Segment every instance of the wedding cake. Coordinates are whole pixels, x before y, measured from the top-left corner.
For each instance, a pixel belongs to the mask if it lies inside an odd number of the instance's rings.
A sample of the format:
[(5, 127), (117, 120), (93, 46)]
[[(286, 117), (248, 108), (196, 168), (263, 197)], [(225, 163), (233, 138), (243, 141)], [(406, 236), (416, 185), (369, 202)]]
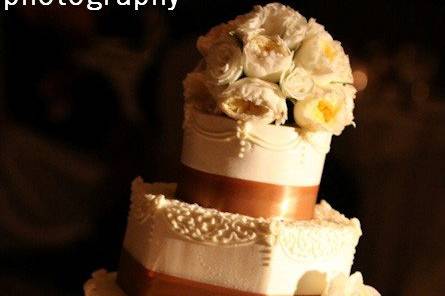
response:
[(249, 13), (215, 27), (198, 39), (197, 48), (204, 58), (184, 82), (185, 110), (181, 177), (177, 184), (160, 183), (148, 184), (138, 177), (132, 184), (131, 205), (118, 273), (109, 273), (104, 270), (97, 271), (84, 287), (86, 296), (211, 295), (380, 295), (374, 288), (364, 285), (361, 273), (350, 274), (356, 246), (362, 233), (358, 219), (348, 219), (323, 200), (315, 204), (326, 154), (329, 150), (332, 135), (340, 135), (344, 127), (352, 124), (355, 92), (349, 60), (340, 43), (312, 18), (308, 20), (288, 6), (274, 3), (264, 6), (257, 6)]

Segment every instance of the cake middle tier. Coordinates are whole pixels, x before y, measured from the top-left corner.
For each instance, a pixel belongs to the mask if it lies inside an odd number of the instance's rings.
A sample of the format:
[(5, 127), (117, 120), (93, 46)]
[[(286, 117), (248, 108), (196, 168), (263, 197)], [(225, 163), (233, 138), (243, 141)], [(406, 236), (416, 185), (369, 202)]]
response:
[[(132, 194), (132, 202), (124, 244), (124, 248), (118, 274), (118, 283), (129, 296), (148, 295), (177, 295), (181, 293), (159, 293), (174, 287), (191, 287), (200, 293), (183, 293), (188, 295), (320, 295), (327, 282), (340, 273), (349, 275), (357, 243), (361, 233), (360, 225), (358, 219), (348, 219), (333, 209), (325, 201), (316, 206), (314, 219), (307, 221), (299, 221), (291, 222), (280, 219), (264, 219), (222, 212), (185, 203), (169, 198), (175, 189), (175, 184), (145, 184), (140, 178), (133, 183)], [(172, 287), (172, 282), (178, 284)]]
[(236, 121), (222, 116), (206, 114), (188, 106), (185, 113), (184, 136), (181, 161), (183, 166), (176, 197), (190, 203), (197, 203), (202, 206), (215, 208), (221, 211), (243, 214), (255, 217), (280, 217), (292, 220), (307, 220), (312, 218), (326, 154), (330, 149), (331, 134), (322, 132), (313, 133), (309, 132), (304, 133), (293, 127), (269, 125), (253, 122)]

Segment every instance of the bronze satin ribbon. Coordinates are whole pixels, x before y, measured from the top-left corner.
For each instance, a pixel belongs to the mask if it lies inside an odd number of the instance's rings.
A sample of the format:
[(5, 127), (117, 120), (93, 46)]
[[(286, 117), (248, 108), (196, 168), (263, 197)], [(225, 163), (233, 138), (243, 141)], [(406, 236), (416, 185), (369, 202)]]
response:
[(214, 208), (224, 212), (238, 213), (254, 217), (280, 217), (291, 220), (312, 220), (319, 186), (310, 186), (304, 187), (277, 185), (245, 180), (233, 178), (202, 172), (183, 165), (176, 193), (177, 198), (189, 203), (196, 203), (203, 207)]
[(127, 251), (123, 248), (117, 279), (117, 283), (128, 296), (267, 296), (264, 294), (260, 294), (235, 290), (197, 282), (155, 272), (148, 270), (141, 264)]

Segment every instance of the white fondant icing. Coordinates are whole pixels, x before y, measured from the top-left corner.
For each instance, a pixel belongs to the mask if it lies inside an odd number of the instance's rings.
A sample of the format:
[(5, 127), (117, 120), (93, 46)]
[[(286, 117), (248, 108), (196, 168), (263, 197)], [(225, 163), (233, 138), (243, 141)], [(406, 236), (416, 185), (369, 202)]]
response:
[[(349, 274), (358, 240), (361, 234), (360, 225), (357, 219), (348, 219), (333, 209), (324, 201), (316, 207), (314, 220), (290, 222), (274, 219), (255, 218), (208, 209), (167, 198), (174, 195), (175, 184), (146, 184), (139, 178), (133, 183), (132, 205), (124, 246), (147, 269), (186, 279), (239, 290), (275, 295), (292, 295), (297, 288), (299, 279), (308, 271), (318, 271), (325, 274), (328, 280), (339, 273)], [(314, 294), (321, 293), (323, 286), (305, 287), (298, 287)], [(159, 188), (166, 190), (161, 195)], [(140, 215), (144, 211), (149, 212), (145, 215)]]
[(314, 186), (320, 183), (325, 157), (330, 148), (331, 134), (320, 132), (313, 133), (309, 132), (303, 133), (294, 127), (267, 125), (256, 122), (250, 122), (236, 121), (222, 116), (206, 114), (194, 109), (190, 106), (185, 106), (184, 139), (182, 153), (182, 162), (189, 167), (202, 171), (213, 174), (248, 180), (280, 185), (303, 186)]

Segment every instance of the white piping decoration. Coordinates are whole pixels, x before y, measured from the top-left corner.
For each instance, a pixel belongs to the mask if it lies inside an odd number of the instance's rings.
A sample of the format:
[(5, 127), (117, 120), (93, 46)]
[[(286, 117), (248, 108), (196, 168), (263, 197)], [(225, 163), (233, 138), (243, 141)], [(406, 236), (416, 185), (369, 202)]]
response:
[(236, 121), (236, 129), (223, 131), (213, 131), (201, 125), (192, 114), (193, 112), (190, 106), (185, 108), (184, 128), (187, 132), (191, 130), (205, 138), (216, 141), (229, 142), (229, 141), (238, 140), (240, 145), (240, 151), (239, 156), (240, 158), (244, 157), (245, 152), (249, 151), (253, 145), (257, 145), (265, 149), (279, 152), (284, 151), (288, 151), (294, 149), (300, 145), (309, 144), (315, 148), (320, 153), (325, 154), (329, 152), (330, 146), (316, 143), (315, 136), (314, 134), (309, 132), (303, 133), (295, 127), (294, 138), (283, 144), (278, 144), (265, 140), (260, 134), (253, 132), (252, 122)]
[(207, 130), (203, 127), (198, 124), (194, 117), (192, 117), (188, 120), (190, 120), (190, 125), (189, 127), (191, 128), (197, 133), (204, 137), (214, 140), (219, 141), (229, 141), (233, 140), (237, 138), (237, 133), (234, 131), (227, 131), (217, 132), (209, 130)]
[(190, 204), (167, 198), (163, 195), (146, 194), (139, 190), (133, 190), (130, 218), (141, 224), (150, 223), (154, 226), (154, 219), (160, 219), (167, 224), (170, 231), (179, 238), (205, 245), (228, 247), (240, 247), (253, 244), (259, 245), (262, 258), (262, 265), (267, 266), (270, 260), (271, 248), (279, 244), (286, 254), (291, 258), (295, 260), (321, 258), (328, 258), (350, 250), (355, 247), (361, 234), (360, 225), (357, 219), (348, 219), (333, 209), (324, 201), (316, 207), (316, 215), (314, 219), (309, 221), (303, 221), (287, 222), (280, 219), (273, 219), (255, 218), (243, 215), (221, 212), (217, 210), (203, 208), (195, 204)]

